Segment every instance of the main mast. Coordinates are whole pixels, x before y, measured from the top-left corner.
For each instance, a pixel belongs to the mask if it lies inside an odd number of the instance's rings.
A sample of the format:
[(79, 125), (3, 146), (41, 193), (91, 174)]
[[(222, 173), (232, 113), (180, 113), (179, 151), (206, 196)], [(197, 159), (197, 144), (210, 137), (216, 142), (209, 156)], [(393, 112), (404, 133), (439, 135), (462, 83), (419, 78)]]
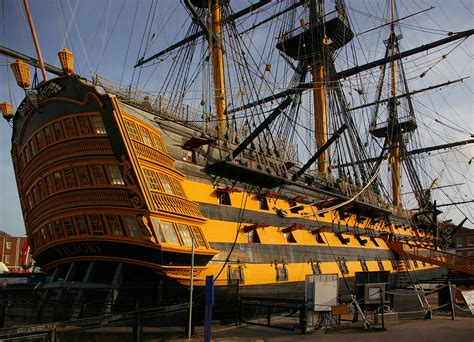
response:
[[(327, 142), (327, 124), (326, 101), (326, 82), (324, 57), (326, 53), (327, 37), (322, 37), (322, 43), (320, 53), (316, 53), (312, 56), (311, 71), (313, 86), (313, 104), (314, 114), (315, 136), (316, 148), (320, 148)], [(310, 12), (309, 16), (310, 20), (310, 25), (322, 25), (324, 18), (324, 2), (320, 0), (312, 0), (310, 3)], [(323, 151), (317, 161), (319, 175), (325, 177), (328, 171), (327, 164), (327, 153)]]
[[(347, 44), (354, 36), (349, 26), (345, 13), (345, 8), (342, 0), (336, 0), (336, 10), (332, 13), (331, 19), (326, 21), (325, 9), (323, 0), (310, 0), (309, 5), (309, 24), (302, 23), (302, 30), (298, 28), (284, 35), (276, 47), (293, 59), (304, 60), (311, 66), (313, 101), (315, 135), (316, 149), (318, 150), (326, 144), (328, 135), (327, 112), (326, 108), (327, 80), (326, 71), (329, 63), (332, 63), (331, 57), (333, 52)], [(321, 152), (317, 160), (318, 166), (317, 168), (319, 176), (326, 177), (328, 172), (327, 158), (327, 152)]]
[[(393, 206), (400, 207), (400, 185), (401, 179), (400, 156), (400, 132), (396, 129), (397, 111), (397, 95), (396, 60), (391, 60), (391, 94), (392, 98), (389, 104), (389, 124), (392, 123), (391, 128), (387, 130), (388, 135), (390, 152), (391, 154), (389, 160), (391, 167), (391, 176), (392, 190)], [(395, 18), (394, 7), (394, 0), (391, 0), (391, 33), (389, 42), (390, 46), (391, 57), (395, 56), (397, 40), (394, 29), (395, 25), (394, 22)]]

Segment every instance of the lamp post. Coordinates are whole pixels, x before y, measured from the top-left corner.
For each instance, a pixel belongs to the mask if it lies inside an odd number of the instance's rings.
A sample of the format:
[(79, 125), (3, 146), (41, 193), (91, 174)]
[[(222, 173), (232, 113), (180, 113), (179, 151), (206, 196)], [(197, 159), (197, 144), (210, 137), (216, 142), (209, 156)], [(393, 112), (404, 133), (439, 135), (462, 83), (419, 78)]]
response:
[(192, 235), (191, 265), (190, 280), (190, 288), (189, 309), (188, 330), (188, 339), (191, 339), (192, 329), (192, 319), (193, 299), (193, 285), (194, 265), (194, 236)]

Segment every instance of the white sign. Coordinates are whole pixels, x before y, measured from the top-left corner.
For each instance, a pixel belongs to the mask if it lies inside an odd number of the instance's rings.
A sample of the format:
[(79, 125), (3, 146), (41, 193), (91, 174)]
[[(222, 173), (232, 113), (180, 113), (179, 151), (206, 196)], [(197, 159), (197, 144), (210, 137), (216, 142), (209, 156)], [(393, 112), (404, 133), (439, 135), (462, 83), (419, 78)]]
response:
[(462, 294), (466, 303), (471, 311), (472, 314), (474, 314), (474, 290), (469, 290), (471, 291), (461, 291)]

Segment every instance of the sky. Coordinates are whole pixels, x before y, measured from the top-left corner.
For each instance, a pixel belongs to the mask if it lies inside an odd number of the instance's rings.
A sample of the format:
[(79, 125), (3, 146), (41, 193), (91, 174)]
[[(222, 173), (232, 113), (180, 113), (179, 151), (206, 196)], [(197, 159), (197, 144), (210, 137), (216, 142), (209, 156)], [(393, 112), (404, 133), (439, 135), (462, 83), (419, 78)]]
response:
[[(66, 47), (73, 52), (76, 60), (76, 72), (89, 79), (96, 73), (116, 82), (128, 84), (140, 74), (140, 88), (153, 89), (160, 74), (160, 69), (150, 78), (152, 67), (134, 71), (133, 65), (147, 47), (144, 55), (148, 56), (171, 44), (184, 35), (189, 19), (184, 19), (182, 6), (178, 0), (163, 0), (156, 2), (149, 0), (42, 0), (30, 1), (30, 8), (45, 62), (58, 66), (57, 52)], [(437, 92), (434, 100), (426, 100), (421, 96), (419, 106), (422, 112), (420, 123), (425, 126), (432, 126), (435, 136), (428, 145), (450, 139), (455, 141), (469, 139), (469, 133), (474, 133), (473, 82), (474, 36), (467, 41), (429, 71), (430, 75), (435, 74), (440, 82), (461, 77), (471, 77), (461, 85)], [(474, 28), (474, 0), (398, 1), (401, 17), (432, 7), (436, 7), (424, 13), (405, 20), (403, 43), (408, 48), (442, 38), (436, 31), (460, 31)], [(24, 235), (24, 225), (10, 155), (11, 127), (3, 120), (0, 124), (0, 229), (12, 235)], [(474, 149), (471, 145), (456, 152), (447, 152), (436, 157), (435, 163), (446, 163), (446, 169), (440, 177), (440, 185), (463, 182), (456, 193), (441, 194), (440, 201), (446, 202), (446, 197), (458, 196), (453, 201), (474, 199), (474, 160), (471, 164), (467, 163), (474, 155)], [(0, 44), (35, 58), (36, 54), (21, 2), (17, 0), (0, 0), (2, 15), (0, 22)], [(378, 17), (383, 14), (386, 2), (379, 0), (346, 1), (358, 24), (353, 30), (362, 32), (380, 24)], [(0, 55), (0, 102), (7, 100), (17, 107), (22, 99), (22, 90), (17, 87), (7, 64), (13, 62)], [(461, 206), (461, 211), (455, 208), (445, 209), (456, 224), (466, 215), (472, 222), (467, 227), (474, 227), (474, 204)], [(375, 49), (367, 48), (363, 53), (369, 58), (381, 57), (383, 47)], [(233, 0), (238, 8), (255, 1), (244, 0)], [(371, 42), (382, 38), (371, 34), (360, 37)], [(439, 125), (435, 120), (437, 113), (443, 114), (445, 125)], [(154, 35), (143, 34), (147, 21)], [(164, 61), (160, 66), (166, 68), (168, 62)], [(447, 168), (456, 170), (451, 174)]]

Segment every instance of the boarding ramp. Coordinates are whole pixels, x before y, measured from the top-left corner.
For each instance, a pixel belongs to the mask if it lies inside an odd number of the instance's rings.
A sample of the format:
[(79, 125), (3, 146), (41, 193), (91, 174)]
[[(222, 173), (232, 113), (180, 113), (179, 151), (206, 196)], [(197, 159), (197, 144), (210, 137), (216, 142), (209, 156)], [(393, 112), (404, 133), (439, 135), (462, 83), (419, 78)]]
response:
[(474, 275), (474, 258), (466, 257), (427, 247), (422, 247), (408, 242), (394, 241), (387, 242), (388, 246), (403, 257), (421, 261), (471, 275)]

